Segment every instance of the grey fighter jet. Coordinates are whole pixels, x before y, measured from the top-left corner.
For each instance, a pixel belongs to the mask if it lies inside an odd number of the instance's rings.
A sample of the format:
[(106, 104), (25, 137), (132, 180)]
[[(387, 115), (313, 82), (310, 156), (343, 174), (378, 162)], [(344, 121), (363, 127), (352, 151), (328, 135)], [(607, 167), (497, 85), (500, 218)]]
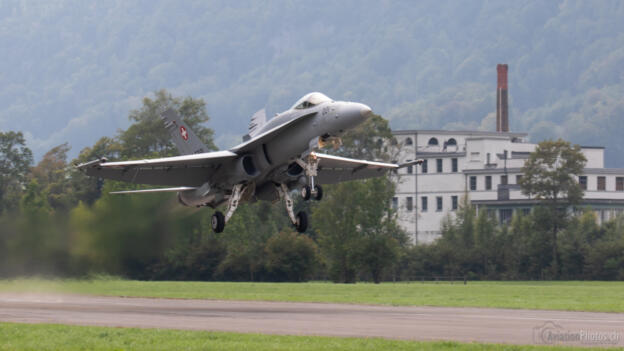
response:
[(343, 133), (361, 123), (372, 114), (371, 108), (362, 103), (335, 101), (321, 93), (315, 92), (304, 96), (289, 109), (267, 121), (264, 110), (258, 111), (251, 119), (248, 134), (243, 137), (243, 142), (227, 151), (207, 152), (207, 148), (185, 124), (175, 111), (170, 109), (160, 114), (182, 156), (118, 162), (108, 162), (103, 158), (76, 166), (90, 176), (142, 184), (169, 186), (163, 188), (115, 192), (119, 194), (159, 192), (177, 192), (179, 201), (182, 205), (195, 207), (208, 206), (214, 209), (227, 202), (225, 214), (217, 210), (212, 216), (211, 226), (216, 233), (222, 232), (241, 201), (264, 200), (268, 201), (283, 200), (291, 222), (300, 233), (307, 229), (308, 220), (305, 212), (294, 213), (291, 190), (300, 189), (303, 199), (321, 200), (323, 193), (321, 185), (379, 176), (389, 171), (417, 163), (394, 164), (352, 159), (319, 153), (314, 151), (329, 143), (339, 143)]

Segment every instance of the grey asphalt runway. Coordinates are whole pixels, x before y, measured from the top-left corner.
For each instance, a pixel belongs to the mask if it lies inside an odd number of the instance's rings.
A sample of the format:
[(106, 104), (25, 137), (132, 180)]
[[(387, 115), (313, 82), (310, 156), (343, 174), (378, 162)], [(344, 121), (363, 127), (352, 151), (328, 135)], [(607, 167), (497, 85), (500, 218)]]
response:
[(470, 308), (420, 307), (401, 307), (310, 303), (162, 299), (111, 297), (72, 295), (0, 293), (0, 321), (30, 323), (50, 323), (123, 327), (160, 328), (300, 335), (317, 335), (347, 337), (378, 337), (417, 340), (445, 340), (524, 344), (539, 344), (557, 340), (566, 345), (607, 346), (611, 345), (624, 346), (624, 313), (604, 313)]

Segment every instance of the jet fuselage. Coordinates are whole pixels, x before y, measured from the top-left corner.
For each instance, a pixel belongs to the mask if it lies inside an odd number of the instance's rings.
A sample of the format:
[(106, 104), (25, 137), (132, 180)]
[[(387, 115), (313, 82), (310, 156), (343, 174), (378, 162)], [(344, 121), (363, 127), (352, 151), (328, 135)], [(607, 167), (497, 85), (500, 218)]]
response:
[[(223, 165), (223, 173), (207, 175), (207, 182), (198, 189), (179, 193), (180, 203), (190, 206), (205, 205), (215, 207), (227, 200), (227, 191), (237, 184), (245, 183), (251, 185), (245, 198), (249, 200), (273, 200), (278, 198), (274, 184), (279, 183), (287, 184), (289, 188), (297, 184), (304, 185), (307, 181), (302, 168), (294, 160), (307, 154), (319, 146), (319, 142), (332, 137), (339, 137), (346, 131), (360, 124), (373, 113), (369, 107), (361, 103), (338, 101), (328, 99), (312, 106), (306, 106), (306, 97), (316, 93), (312, 93), (303, 98), (290, 109), (277, 115), (262, 126), (253, 137), (230, 150), (241, 156)], [(280, 128), (284, 129), (265, 142), (259, 143), (256, 141), (274, 130)], [(254, 147), (247, 148), (248, 144)], [(224, 179), (223, 174), (227, 175)]]

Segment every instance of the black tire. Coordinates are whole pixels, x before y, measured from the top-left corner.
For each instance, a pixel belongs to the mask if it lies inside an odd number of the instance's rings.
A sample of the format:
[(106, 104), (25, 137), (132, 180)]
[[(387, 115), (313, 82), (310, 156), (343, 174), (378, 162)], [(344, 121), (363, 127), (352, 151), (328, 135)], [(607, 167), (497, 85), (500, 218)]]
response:
[(307, 230), (308, 222), (307, 213), (303, 211), (299, 211), (296, 217), (297, 219), (297, 224), (295, 225), (296, 229), (299, 233), (303, 233)]
[(309, 186), (307, 185), (306, 185), (302, 187), (301, 192), (302, 199), (306, 201), (310, 199), (311, 195), (311, 190)]
[(220, 211), (216, 211), (212, 216), (211, 223), (212, 228), (215, 233), (219, 233), (223, 232), (225, 225), (225, 220), (224, 216)]
[(315, 190), (316, 194), (314, 198), (316, 201), (320, 201), (323, 197), (323, 191), (321, 186), (319, 185), (315, 185)]

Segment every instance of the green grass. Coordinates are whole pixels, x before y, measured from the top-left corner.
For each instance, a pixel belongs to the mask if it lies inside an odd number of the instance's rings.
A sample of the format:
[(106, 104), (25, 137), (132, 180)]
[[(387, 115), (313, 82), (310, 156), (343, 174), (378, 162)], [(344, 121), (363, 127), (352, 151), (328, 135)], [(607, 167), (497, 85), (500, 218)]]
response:
[(206, 350), (377, 350), (381, 349), (402, 350), (582, 350), (582, 348), (538, 346), (466, 343), (448, 342), (444, 341), (434, 342), (424, 342), (393, 340), (377, 338), (349, 338), (302, 336), (277, 336), (273, 335), (194, 331), (124, 328), (71, 326), (47, 324), (32, 325), (13, 323), (0, 323), (0, 350)]
[(614, 312), (624, 312), (624, 282), (470, 282), (466, 285), (445, 283), (385, 283), (376, 285), (367, 283), (349, 284), (336, 284), (324, 282), (296, 283), (245, 283), (223, 282), (154, 282), (113, 279), (73, 280), (17, 279), (19, 280), (0, 280), (0, 292), (51, 292), (117, 296), (172, 298), (181, 298), (307, 302), (320, 302), (417, 306), (489, 307), (496, 308), (564, 310)]

